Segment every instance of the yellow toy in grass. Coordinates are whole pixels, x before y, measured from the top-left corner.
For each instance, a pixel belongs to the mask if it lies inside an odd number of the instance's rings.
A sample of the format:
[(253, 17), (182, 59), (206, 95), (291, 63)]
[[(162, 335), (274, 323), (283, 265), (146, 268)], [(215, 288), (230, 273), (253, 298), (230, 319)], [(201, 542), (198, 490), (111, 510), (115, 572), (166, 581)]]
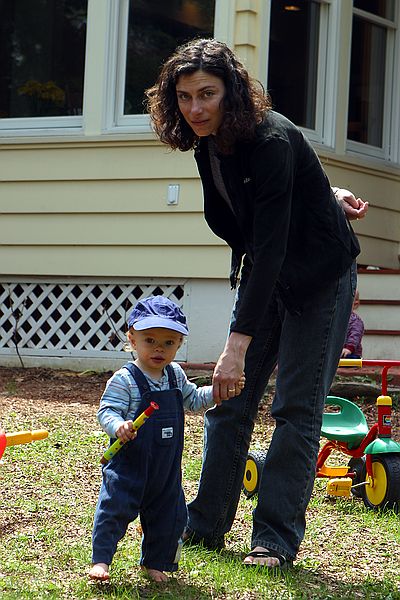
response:
[(4, 430), (0, 429), (0, 460), (2, 456), (6, 447), (29, 443), (35, 441), (44, 439), (48, 437), (48, 431), (44, 430), (39, 430), (27, 431), (11, 433), (5, 433)]

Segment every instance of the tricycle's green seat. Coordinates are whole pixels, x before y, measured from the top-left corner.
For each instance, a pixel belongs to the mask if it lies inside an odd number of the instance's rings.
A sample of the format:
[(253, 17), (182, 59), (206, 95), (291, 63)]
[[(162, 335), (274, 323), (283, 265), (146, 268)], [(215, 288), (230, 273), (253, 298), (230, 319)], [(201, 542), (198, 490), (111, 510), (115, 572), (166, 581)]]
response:
[(369, 430), (367, 422), (364, 415), (358, 406), (346, 399), (332, 396), (328, 396), (325, 402), (325, 406), (334, 406), (339, 408), (338, 412), (324, 412), (321, 435), (329, 440), (336, 440), (346, 442), (349, 448), (358, 447), (368, 432)]

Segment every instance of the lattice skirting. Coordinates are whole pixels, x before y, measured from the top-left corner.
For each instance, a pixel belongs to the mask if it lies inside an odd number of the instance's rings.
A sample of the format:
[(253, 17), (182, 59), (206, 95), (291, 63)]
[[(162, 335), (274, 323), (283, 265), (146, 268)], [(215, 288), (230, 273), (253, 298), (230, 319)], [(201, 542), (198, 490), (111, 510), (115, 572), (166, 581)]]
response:
[[(170, 298), (184, 309), (183, 303), (185, 294), (184, 283), (153, 283), (145, 282), (127, 283), (73, 282), (35, 281), (33, 282), (0, 282), (0, 355), (15, 356), (17, 349), (21, 356), (108, 358), (127, 357), (123, 349), (126, 339), (126, 318), (136, 301), (147, 296), (161, 294)], [(176, 357), (180, 360), (186, 360), (184, 344)]]

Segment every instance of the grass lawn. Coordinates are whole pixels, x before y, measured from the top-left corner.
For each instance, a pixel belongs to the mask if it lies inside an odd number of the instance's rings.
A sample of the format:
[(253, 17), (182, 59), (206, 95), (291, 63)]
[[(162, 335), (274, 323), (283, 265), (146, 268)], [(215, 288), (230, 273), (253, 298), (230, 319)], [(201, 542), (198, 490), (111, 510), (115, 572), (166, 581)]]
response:
[[(317, 480), (307, 515), (308, 526), (306, 536), (293, 570), (285, 574), (271, 575), (260, 569), (242, 567), (241, 558), (249, 548), (253, 502), (242, 496), (234, 526), (228, 535), (226, 550), (219, 552), (190, 547), (184, 548), (179, 570), (166, 585), (148, 582), (139, 572), (140, 533), (136, 523), (132, 524), (125, 539), (121, 542), (112, 566), (110, 584), (96, 585), (87, 579), (91, 549), (91, 525), (101, 477), (99, 460), (106, 443), (106, 436), (100, 432), (95, 418), (99, 390), (103, 383), (96, 380), (91, 386), (90, 375), (82, 389), (83, 403), (78, 401), (76, 391), (71, 393), (67, 382), (64, 397), (54, 399), (46, 390), (46, 379), (41, 383), (42, 394), (29, 394), (18, 379), (3, 378), (0, 387), (0, 420), (7, 431), (46, 428), (50, 433), (48, 440), (6, 449), (0, 469), (0, 599), (5, 600), (42, 599), (154, 599), (300, 599), (400, 599), (400, 516), (392, 513), (380, 514), (366, 509), (360, 499), (327, 499), (324, 480)], [(188, 500), (194, 496), (201, 463), (203, 415), (187, 415), (183, 472), (185, 492)], [(252, 447), (266, 448), (271, 435), (272, 427), (267, 398), (257, 422)], [(87, 399), (88, 390), (95, 387), (93, 398)]]

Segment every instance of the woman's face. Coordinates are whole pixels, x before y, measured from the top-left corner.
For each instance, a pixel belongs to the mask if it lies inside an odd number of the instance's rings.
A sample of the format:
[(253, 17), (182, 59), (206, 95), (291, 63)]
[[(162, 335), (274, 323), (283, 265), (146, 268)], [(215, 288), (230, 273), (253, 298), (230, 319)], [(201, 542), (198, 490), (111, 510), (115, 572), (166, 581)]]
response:
[(223, 115), (222, 101), (225, 93), (225, 86), (222, 80), (218, 77), (204, 71), (199, 70), (191, 74), (180, 76), (176, 85), (176, 89), (178, 104), (180, 110), (185, 120), (197, 136), (201, 137), (211, 135), (216, 133), (222, 121)]

